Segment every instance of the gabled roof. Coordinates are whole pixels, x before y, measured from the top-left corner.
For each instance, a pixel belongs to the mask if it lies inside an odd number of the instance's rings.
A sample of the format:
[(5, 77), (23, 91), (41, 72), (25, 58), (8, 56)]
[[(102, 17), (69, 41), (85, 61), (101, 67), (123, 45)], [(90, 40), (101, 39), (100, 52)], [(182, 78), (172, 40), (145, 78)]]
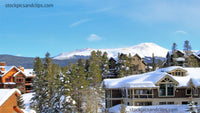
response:
[[(183, 54), (184, 56), (185, 54), (185, 52), (181, 50), (177, 50), (174, 52), (179, 52)], [(171, 56), (173, 54), (172, 51), (170, 51), (167, 53)]]
[[(15, 66), (0, 66), (0, 72), (4, 73), (2, 74), (0, 74), (0, 78), (1, 77), (5, 76), (8, 72), (14, 68), (19, 71), (13, 75), (14, 77), (20, 73), (22, 73), (22, 74), (26, 76), (24, 77), (34, 77), (33, 70), (34, 69), (24, 69), (24, 72)], [(1, 68), (4, 68), (5, 70), (6, 71), (2, 71)], [(30, 73), (31, 71), (31, 75)]]
[(141, 56), (136, 53), (137, 54), (133, 55), (133, 57), (136, 56), (140, 58), (141, 59), (143, 58), (139, 57)]
[(175, 70), (179, 69), (184, 71), (188, 71), (183, 68), (184, 67), (178, 66), (173, 66), (169, 67), (158, 69), (163, 72), (167, 72), (167, 73), (172, 71)]
[(26, 77), (25, 73), (24, 73), (20, 70), (12, 76), (14, 76), (14, 77), (21, 73)]
[[(186, 87), (188, 86), (188, 82), (192, 79), (192, 80), (195, 85), (196, 86), (200, 86), (200, 78), (199, 74), (200, 72), (200, 68), (185, 68), (178, 66), (173, 66), (171, 67), (170, 67), (159, 69), (155, 71), (142, 74), (138, 75), (133, 75), (121, 78), (115, 79), (104, 79), (103, 84), (105, 87), (106, 88), (110, 89), (117, 88), (129, 88), (152, 87), (157, 87), (156, 84), (159, 81), (165, 77), (170, 77), (176, 84), (177, 82), (177, 87)], [(186, 76), (174, 76), (170, 74), (167, 73), (176, 69), (180, 69), (186, 71)]]
[(15, 66), (0, 66), (0, 67), (4, 67), (5, 71), (0, 70), (0, 71), (4, 74), (0, 75), (2, 77), (8, 73), (8, 72), (14, 68), (18, 70), (19, 72), (20, 70)]
[(33, 69), (24, 69), (24, 73), (26, 76), (27, 77), (35, 77), (35, 75)]
[(172, 80), (174, 84), (175, 83), (177, 86), (179, 84), (173, 77), (172, 75), (168, 74), (162, 78), (157, 82), (156, 81), (155, 85), (159, 85), (160, 82), (166, 78), (170, 78), (171, 82)]
[(22, 93), (17, 89), (0, 89), (0, 105), (1, 107), (4, 103), (5, 102), (6, 102), (8, 98), (9, 100), (9, 97), (15, 93), (17, 93), (19, 95)]
[(198, 58), (199, 60), (200, 58), (197, 54), (193, 53), (191, 54), (195, 56), (194, 57)]

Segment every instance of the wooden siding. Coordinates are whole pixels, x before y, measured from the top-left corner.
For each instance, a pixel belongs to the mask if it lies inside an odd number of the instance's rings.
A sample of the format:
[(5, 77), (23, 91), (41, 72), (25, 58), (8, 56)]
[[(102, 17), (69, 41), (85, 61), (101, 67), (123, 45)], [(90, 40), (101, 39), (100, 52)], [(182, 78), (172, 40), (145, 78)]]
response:
[(13, 75), (19, 71), (15, 68), (12, 68), (10, 71), (5, 74), (2, 78), (2, 83), (5, 83), (6, 81), (6, 77), (8, 80), (8, 78), (12, 79), (8, 82), (14, 82), (14, 80)]
[[(5, 101), (1, 107), (0, 105), (0, 113), (15, 113), (14, 108), (16, 105), (17, 107), (17, 93), (13, 93), (8, 99), (6, 102)], [(21, 113), (23, 113), (22, 111)]]

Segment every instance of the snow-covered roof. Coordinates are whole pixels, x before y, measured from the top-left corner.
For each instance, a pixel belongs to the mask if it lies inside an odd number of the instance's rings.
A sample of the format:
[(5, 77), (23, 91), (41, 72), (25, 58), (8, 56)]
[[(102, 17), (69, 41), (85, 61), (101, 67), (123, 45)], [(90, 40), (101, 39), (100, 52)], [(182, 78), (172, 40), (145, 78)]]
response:
[(34, 77), (35, 75), (33, 69), (24, 69), (24, 74), (25, 72), (26, 77)]
[(20, 94), (22, 93), (17, 89), (0, 89), (0, 106), (3, 105), (4, 101), (5, 103), (6, 101), (12, 94), (16, 92)]
[(179, 57), (174, 59), (177, 61), (185, 61), (185, 58), (181, 57)]
[(5, 82), (2, 84), (11, 84), (9, 85), (13, 84), (13, 85), (17, 83), (13, 82)]
[[(15, 76), (17, 75), (21, 72), (22, 73), (27, 77), (34, 77), (35, 75), (33, 69), (24, 69), (24, 71), (21, 70), (15, 66), (0, 66), (0, 72), (3, 74), (0, 74), (0, 77), (2, 77), (8, 73), (8, 72), (14, 68), (18, 70), (19, 71), (12, 76)], [(1, 69), (4, 68), (4, 70)]]
[[(121, 78), (113, 79), (104, 79), (103, 84), (105, 87), (106, 88), (110, 89), (119, 88), (142, 88), (147, 87), (157, 87), (155, 84), (160, 80), (165, 77), (168, 76), (178, 83), (177, 86), (178, 87), (184, 87), (188, 86), (189, 81), (192, 80), (193, 84), (196, 86), (200, 86), (200, 78), (199, 74), (200, 72), (200, 68), (185, 68), (178, 66), (174, 66), (170, 67), (159, 69), (155, 71), (142, 74), (137, 75), (133, 75)], [(176, 69), (180, 69), (186, 71), (186, 76), (174, 76), (168, 73), (169, 72)]]
[(200, 58), (197, 53), (193, 53), (193, 54), (196, 58), (200, 59)]
[[(7, 75), (5, 74), (11, 70), (11, 69), (16, 68), (18, 71), (19, 69), (15, 66), (0, 66), (0, 72), (4, 74), (0, 74), (0, 76), (4, 77), (3, 76), (5, 75)], [(4, 68), (4, 71), (1, 69)]]

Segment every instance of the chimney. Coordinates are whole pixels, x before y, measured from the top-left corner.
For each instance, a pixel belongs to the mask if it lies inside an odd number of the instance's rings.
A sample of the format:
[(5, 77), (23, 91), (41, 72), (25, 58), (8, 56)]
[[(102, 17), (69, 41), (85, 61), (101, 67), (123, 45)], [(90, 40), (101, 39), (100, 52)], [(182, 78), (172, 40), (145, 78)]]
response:
[(0, 66), (6, 66), (5, 63), (6, 62), (0, 62)]
[(3, 67), (0, 68), (2, 70), (0, 71), (5, 71), (5, 68)]
[(24, 72), (24, 67), (20, 66), (18, 66), (18, 70), (19, 69)]

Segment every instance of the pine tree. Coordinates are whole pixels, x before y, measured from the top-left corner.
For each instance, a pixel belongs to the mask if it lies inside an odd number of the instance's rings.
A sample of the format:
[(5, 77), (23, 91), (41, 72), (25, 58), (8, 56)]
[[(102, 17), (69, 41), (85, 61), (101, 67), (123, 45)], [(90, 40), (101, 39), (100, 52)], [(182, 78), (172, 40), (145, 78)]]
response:
[[(47, 53), (45, 58), (44, 60), (44, 64), (42, 64), (42, 62), (40, 58), (39, 57), (35, 58), (34, 66), (34, 70), (36, 74), (36, 76), (33, 83), (33, 89), (35, 93), (33, 99), (32, 97), (33, 102), (32, 105), (35, 110), (39, 113), (47, 113), (64, 112), (68, 112), (72, 111), (70, 106), (72, 105), (72, 101), (69, 102), (70, 98), (67, 98), (70, 96), (69, 81), (68, 77), (63, 75), (59, 66), (55, 64), (52, 63), (52, 60), (49, 53)], [(65, 68), (62, 69), (65, 70)]]
[(101, 60), (97, 58), (101, 58), (99, 56), (100, 53), (96, 54), (96, 53), (97, 52), (93, 51), (92, 50), (91, 55), (89, 59), (88, 75), (89, 79), (91, 82), (91, 83), (94, 87), (98, 87), (100, 85), (102, 78), (102, 74), (100, 68), (100, 62)]
[(154, 53), (152, 54), (152, 58), (153, 62), (152, 60), (153, 71), (157, 70), (156, 69), (156, 66)]
[(24, 101), (22, 97), (23, 96), (18, 96), (17, 99), (17, 104), (20, 109), (25, 109), (25, 108), (24, 105), (25, 107)]
[(104, 52), (102, 58), (102, 62), (101, 66), (102, 74), (106, 76), (108, 75), (109, 71), (109, 63), (108, 56), (107, 52)]
[(51, 70), (53, 78), (51, 86), (48, 87), (51, 88), (52, 91), (50, 95), (49, 102), (50, 102), (49, 105), (49, 111), (53, 112), (52, 113), (56, 112), (60, 112), (62, 109), (61, 105), (60, 104), (60, 99), (62, 96), (61, 92), (60, 91), (61, 86), (60, 85), (60, 77), (61, 79), (60, 74), (61, 70), (59, 66), (56, 64), (52, 64)]
[(188, 40), (187, 39), (184, 43), (184, 47), (183, 51), (185, 52), (187, 57), (192, 53), (191, 49), (192, 51), (191, 45), (190, 45)]
[(129, 70), (128, 71), (128, 75), (130, 75), (134, 74), (135, 66), (135, 64), (133, 62), (133, 58), (129, 52), (128, 60), (128, 64)]
[(177, 44), (175, 43), (173, 43), (172, 49), (172, 53), (176, 52), (177, 48)]
[(162, 68), (163, 63), (162, 60), (159, 59), (158, 62), (157, 67)]
[(43, 87), (45, 87), (44, 84), (44, 79), (45, 79), (43, 75), (43, 67), (41, 59), (38, 57), (36, 57), (34, 61), (34, 71), (36, 75), (33, 81), (33, 92), (35, 92), (33, 97), (32, 100), (33, 100), (31, 104), (32, 108), (33, 108), (39, 113), (43, 110), (43, 101), (44, 103), (43, 99), (44, 101), (43, 94), (46, 92), (43, 92)]
[(126, 54), (118, 54), (118, 58), (117, 67), (117, 72), (119, 76), (119, 77), (123, 77), (128, 75), (128, 66), (127, 68), (128, 64), (128, 58)]
[(177, 47), (176, 43), (173, 43), (172, 50), (172, 64), (170, 65), (177, 66), (178, 64), (176, 57), (177, 58), (178, 58), (177, 51)]
[(196, 62), (192, 54), (192, 50), (191, 45), (190, 45), (188, 40), (187, 39), (184, 43), (184, 47), (183, 51), (184, 51), (186, 55), (186, 59), (185, 57), (186, 61), (185, 66), (187, 67), (191, 67), (197, 64), (196, 63)]
[(51, 98), (53, 98), (54, 97), (53, 92), (53, 81), (54, 77), (52, 71), (52, 59), (50, 58), (50, 54), (47, 52), (45, 56), (44, 65), (43, 63), (44, 67), (44, 72), (43, 76), (45, 77), (44, 81), (44, 85), (43, 89), (45, 93), (46, 92), (45, 94), (44, 92), (44, 99), (45, 97), (44, 104), (44, 111), (42, 112), (48, 112), (50, 113), (52, 111), (53, 107), (51, 102)]
[(78, 112), (83, 112), (83, 102), (85, 95), (83, 93), (84, 89), (86, 89), (88, 87), (89, 83), (87, 80), (85, 69), (84, 70), (85, 64), (84, 66), (85, 61), (83, 59), (79, 59), (75, 64), (70, 64), (69, 67), (70, 71), (69, 75), (69, 79), (71, 94), (72, 98), (76, 101), (76, 107)]

